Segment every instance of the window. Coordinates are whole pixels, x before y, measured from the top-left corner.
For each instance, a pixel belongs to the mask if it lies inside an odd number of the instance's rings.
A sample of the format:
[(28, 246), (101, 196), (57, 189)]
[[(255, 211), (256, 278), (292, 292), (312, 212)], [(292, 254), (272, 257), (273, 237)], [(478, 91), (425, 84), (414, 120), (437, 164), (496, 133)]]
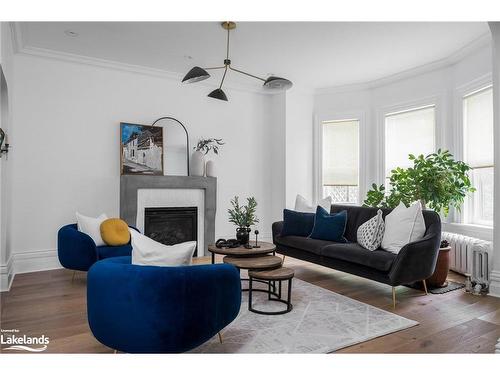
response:
[(342, 120), (340, 121), (328, 121), (322, 122), (322, 181), (323, 197), (331, 196), (334, 203), (347, 203), (354, 204), (358, 203), (359, 190), (358, 185), (359, 163), (359, 120)]
[(427, 106), (389, 114), (385, 116), (385, 174), (386, 180), (390, 177), (391, 171), (397, 167), (407, 168), (414, 164), (407, 158), (409, 154), (419, 155), (422, 154), (426, 155), (435, 151), (435, 106)]
[(472, 168), (470, 175), (471, 181), (476, 190), (467, 201), (464, 208), (464, 217), (466, 222), (474, 224), (493, 226), (493, 95), (491, 86), (467, 95), (463, 99), (463, 117), (464, 139), (464, 161), (469, 164)]

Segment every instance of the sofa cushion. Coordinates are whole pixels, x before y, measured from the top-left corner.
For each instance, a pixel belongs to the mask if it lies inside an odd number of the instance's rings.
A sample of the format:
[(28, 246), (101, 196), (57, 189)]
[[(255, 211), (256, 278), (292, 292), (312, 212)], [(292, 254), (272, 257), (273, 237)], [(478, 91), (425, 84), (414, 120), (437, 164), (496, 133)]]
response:
[(274, 238), (277, 244), (301, 250), (305, 251), (319, 255), (322, 248), (328, 245), (332, 245), (332, 241), (328, 241), (313, 239), (307, 237), (293, 236), (278, 236)]
[(100, 246), (96, 247), (98, 255), (98, 259), (103, 259), (112, 257), (123, 256), (131, 256), (132, 248), (133, 247), (129, 244), (121, 246)]
[(396, 254), (380, 249), (372, 251), (366, 249), (355, 243), (336, 243), (325, 246), (321, 250), (321, 255), (325, 257), (332, 258), (357, 264), (376, 269), (384, 272), (389, 271), (396, 256)]
[(309, 202), (304, 197), (299, 194), (296, 197), (295, 206), (294, 210), (300, 212), (315, 213), (318, 205), (319, 206), (323, 207), (327, 212), (330, 212), (332, 202), (332, 198), (329, 196), (325, 198), (319, 200), (315, 206), (314, 204), (310, 205)]
[(300, 236), (305, 237), (309, 236), (313, 228), (314, 224), (315, 214), (313, 213), (298, 212), (293, 210), (283, 209), (283, 226), (281, 232), (281, 236)]
[(347, 211), (342, 211), (336, 214), (331, 214), (318, 205), (316, 212), (314, 222), (314, 226), (309, 238), (346, 243), (347, 242), (343, 235), (344, 235), (347, 219)]

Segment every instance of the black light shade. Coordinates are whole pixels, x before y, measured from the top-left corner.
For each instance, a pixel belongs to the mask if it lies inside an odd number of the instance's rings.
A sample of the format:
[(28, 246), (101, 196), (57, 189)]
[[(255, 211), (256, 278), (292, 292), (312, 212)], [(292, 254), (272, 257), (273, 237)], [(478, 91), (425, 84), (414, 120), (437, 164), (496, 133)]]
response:
[(208, 98), (209, 97), (220, 100), (227, 101), (229, 100), (223, 90), (219, 88), (214, 90), (210, 93), (208, 94)]
[(184, 83), (192, 83), (201, 81), (206, 79), (210, 77), (209, 73), (201, 67), (195, 66), (186, 74), (182, 81)]
[(271, 77), (267, 78), (263, 85), (266, 89), (279, 91), (277, 90), (286, 90), (290, 89), (293, 85), (294, 84), (290, 81), (284, 78), (273, 76), (269, 76)]

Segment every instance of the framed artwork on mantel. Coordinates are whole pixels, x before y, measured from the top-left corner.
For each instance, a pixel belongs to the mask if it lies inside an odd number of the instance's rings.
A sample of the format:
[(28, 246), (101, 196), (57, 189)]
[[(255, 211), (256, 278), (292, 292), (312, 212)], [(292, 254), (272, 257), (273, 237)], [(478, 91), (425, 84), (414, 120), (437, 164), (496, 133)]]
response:
[(151, 126), (127, 123), (120, 123), (120, 143), (121, 159), (120, 166), (122, 175), (163, 175), (163, 128), (158, 126)]

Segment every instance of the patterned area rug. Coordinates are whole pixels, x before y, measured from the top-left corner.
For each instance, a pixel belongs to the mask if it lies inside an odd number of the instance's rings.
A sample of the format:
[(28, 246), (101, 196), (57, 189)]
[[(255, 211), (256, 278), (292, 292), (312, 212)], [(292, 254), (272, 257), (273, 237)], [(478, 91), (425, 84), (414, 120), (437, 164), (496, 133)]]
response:
[[(222, 331), (223, 343), (219, 343), (217, 336), (191, 352), (198, 353), (327, 353), (381, 336), (414, 326), (419, 323), (400, 316), (357, 301), (303, 281), (294, 278), (292, 289), (292, 298), (293, 310), (287, 314), (272, 316), (256, 314), (248, 311), (248, 293), (244, 292), (239, 316), (227, 327)], [(282, 309), (284, 305), (276, 302), (268, 301), (266, 293), (254, 293), (254, 308), (269, 311)], [(282, 283), (286, 292), (286, 283)]]

